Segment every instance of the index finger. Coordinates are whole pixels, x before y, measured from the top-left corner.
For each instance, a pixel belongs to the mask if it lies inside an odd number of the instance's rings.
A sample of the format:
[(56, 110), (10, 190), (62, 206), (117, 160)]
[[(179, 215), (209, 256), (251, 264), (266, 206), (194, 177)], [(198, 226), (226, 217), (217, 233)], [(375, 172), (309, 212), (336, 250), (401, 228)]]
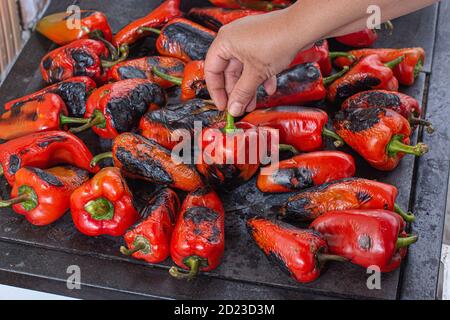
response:
[(217, 107), (221, 110), (225, 110), (228, 102), (228, 97), (226, 92), (224, 71), (225, 71), (230, 61), (220, 56), (218, 52), (212, 46), (208, 53), (205, 62), (205, 78), (208, 90), (211, 97), (214, 101)]

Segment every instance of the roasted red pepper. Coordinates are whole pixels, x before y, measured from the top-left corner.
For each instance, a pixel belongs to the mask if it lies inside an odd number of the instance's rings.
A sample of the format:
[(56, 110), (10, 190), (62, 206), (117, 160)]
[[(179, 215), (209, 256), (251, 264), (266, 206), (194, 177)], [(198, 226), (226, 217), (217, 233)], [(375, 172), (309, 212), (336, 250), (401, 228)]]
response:
[(159, 192), (156, 196), (152, 198), (140, 214), (142, 220), (134, 226), (125, 234), (124, 239), (128, 247), (121, 246), (120, 250), (122, 254), (152, 263), (159, 263), (164, 261), (170, 256), (170, 245), (172, 234), (178, 214), (180, 204), (179, 199), (176, 193), (170, 189), (166, 188)]
[(150, 80), (138, 79), (129, 79), (109, 84), (95, 90), (88, 99), (86, 109), (85, 118), (90, 120), (84, 125), (77, 128), (71, 129), (71, 132), (77, 133), (92, 127), (93, 131), (101, 137), (105, 139), (113, 139), (122, 133), (129, 132), (137, 128), (142, 117), (147, 111), (162, 108), (166, 103), (166, 95), (162, 88)]
[[(65, 45), (77, 40), (90, 38), (94, 34), (99, 35), (108, 42), (112, 42), (112, 32), (106, 15), (103, 12), (82, 10), (81, 13), (80, 19), (68, 12), (63, 12), (50, 15), (45, 17), (38, 22), (36, 26), (36, 30), (43, 35), (57, 44), (61, 46)], [(69, 18), (71, 26), (79, 25), (80, 28), (77, 27), (69, 28)]]
[(317, 279), (320, 275), (321, 270), (326, 261), (347, 261), (340, 257), (328, 254), (328, 248), (324, 237), (318, 233), (311, 230), (299, 229), (295, 227), (276, 220), (271, 220), (260, 217), (252, 218), (247, 221), (247, 227), (250, 234), (258, 246), (264, 253), (270, 261), (278, 265), (282, 271), (286, 273), (297, 281), (303, 283), (311, 282)]
[(223, 26), (241, 18), (249, 16), (263, 14), (265, 11), (260, 11), (248, 9), (229, 9), (209, 7), (204, 7), (200, 8), (193, 8), (189, 11), (188, 16), (189, 19), (210, 29), (217, 32)]
[(166, 89), (174, 86), (173, 82), (164, 79), (157, 76), (153, 73), (153, 68), (155, 67), (172, 77), (182, 77), (185, 69), (185, 63), (178, 59), (170, 57), (153, 56), (122, 62), (111, 68), (111, 80), (116, 81), (131, 79), (148, 79), (159, 85), (163, 88)]
[(292, 1), (284, 0), (265, 1), (259, 0), (209, 0), (212, 4), (218, 7), (224, 8), (235, 9), (240, 9), (245, 8), (259, 10), (267, 11), (271, 11), (277, 9), (285, 8), (292, 4)]
[(209, 48), (215, 38), (216, 34), (215, 32), (189, 20), (182, 18), (177, 18), (172, 20), (161, 30), (153, 28), (142, 28), (143, 32), (151, 32), (159, 34), (158, 38), (156, 42), (156, 47), (160, 55), (174, 57), (187, 62), (195, 60), (205, 60)]
[(373, 45), (378, 39), (379, 37), (376, 31), (373, 29), (366, 28), (366, 29), (357, 32), (342, 36), (336, 37), (335, 40), (345, 45), (353, 47), (369, 47)]
[(99, 83), (106, 81), (102, 65), (102, 59), (107, 59), (109, 54), (107, 47), (101, 41), (86, 39), (75, 41), (65, 46), (56, 49), (45, 55), (41, 62), (40, 68), (42, 75), (44, 81), (49, 84), (62, 81), (77, 76), (87, 76)]
[(245, 116), (242, 121), (250, 123), (257, 126), (269, 127), (279, 130), (279, 139), (281, 144), (286, 144), (291, 145), (299, 151), (304, 152), (309, 152), (318, 150), (323, 147), (323, 136), (328, 136), (335, 139), (335, 145), (339, 146), (343, 145), (343, 140), (332, 131), (327, 129), (328, 117), (327, 113), (319, 109), (313, 108), (307, 108), (292, 106), (280, 107), (254, 111)]
[(224, 252), (225, 243), (224, 228), (224, 210), (220, 199), (214, 191), (200, 189), (188, 195), (183, 204), (182, 209), (174, 230), (171, 243), (171, 256), (175, 264), (188, 272), (182, 271), (175, 267), (170, 268), (170, 273), (174, 278), (191, 280), (197, 276), (200, 271), (207, 272), (216, 269), (219, 265)]
[(172, 158), (171, 151), (162, 147), (157, 143), (136, 134), (130, 133), (124, 133), (114, 139), (112, 152), (101, 154), (95, 157), (91, 164), (94, 165), (103, 159), (112, 157), (115, 166), (121, 169), (126, 176), (159, 184), (190, 192), (194, 191), (203, 186), (203, 181), (199, 174), (194, 167), (183, 163), (177, 163)]
[(311, 63), (315, 62), (319, 64), (322, 75), (327, 76), (331, 75), (333, 67), (332, 66), (332, 59), (339, 57), (346, 57), (349, 59), (355, 59), (350, 53), (342, 52), (330, 52), (329, 45), (327, 40), (321, 40), (317, 42), (309, 49), (299, 52), (292, 62), (290, 67), (300, 64)]
[(206, 86), (205, 76), (204, 69), (204, 61), (200, 60), (201, 61), (192, 61), (187, 63), (182, 77), (178, 77), (170, 75), (165, 72), (157, 67), (153, 67), (153, 73), (158, 77), (169, 81), (175, 85), (181, 86), (181, 100), (186, 101), (196, 98), (205, 99), (209, 99), (210, 97), (209, 93)]
[(409, 122), (403, 117), (393, 110), (381, 108), (374, 108), (366, 109), (360, 108), (343, 110), (337, 113), (334, 122), (334, 126), (338, 135), (342, 137), (346, 143), (364, 158), (370, 165), (379, 170), (386, 171), (390, 171), (396, 168), (403, 157), (407, 154), (411, 154), (417, 156), (421, 156), (428, 152), (428, 146), (422, 143), (413, 146), (409, 145), (412, 131)]
[(327, 95), (327, 90), (325, 86), (329, 85), (348, 71), (345, 69), (339, 73), (324, 79), (321, 74), (319, 65), (316, 63), (308, 63), (294, 66), (287, 70), (281, 73), (277, 77), (277, 90), (275, 94), (269, 96), (262, 85), (257, 89), (257, 108), (266, 108), (278, 106), (295, 105), (300, 105), (317, 102), (325, 99)]
[(14, 107), (0, 116), (0, 142), (5, 141), (24, 136), (34, 133), (53, 130), (58, 130), (67, 124), (72, 123), (85, 123), (85, 119), (72, 118), (67, 117), (68, 111), (62, 99), (56, 94), (48, 93)]
[(398, 190), (395, 186), (375, 181), (359, 178), (349, 178), (309, 189), (292, 196), (283, 204), (279, 208), (279, 217), (284, 220), (291, 221), (310, 221), (315, 219), (325, 213), (330, 211), (349, 210), (357, 209), (362, 210), (380, 209), (394, 211), (400, 215), (405, 221), (410, 222), (414, 221), (415, 217), (412, 213), (407, 213), (403, 210), (395, 202), (398, 195)]
[(53, 93), (59, 95), (65, 103), (70, 115), (76, 117), (83, 117), (86, 111), (86, 105), (88, 97), (92, 91), (96, 88), (96, 83), (88, 77), (74, 77), (62, 82), (52, 85), (30, 95), (9, 102), (4, 105), (5, 110), (10, 110), (13, 108), (18, 107), (29, 101), (37, 99), (47, 93)]
[(19, 170), (16, 174), (16, 178), (11, 193), (11, 200), (0, 200), (0, 207), (7, 207), (12, 206), (13, 210), (17, 213), (25, 216), (30, 223), (37, 226), (43, 226), (51, 224), (60, 218), (66, 213), (70, 206), (70, 197), (73, 191), (89, 179), (89, 175), (87, 171), (70, 166), (57, 167), (46, 170), (30, 167), (26, 167)]
[(349, 52), (350, 56), (348, 57), (342, 56), (334, 60), (334, 64), (339, 67), (349, 66), (353, 64), (355, 60), (352, 56), (359, 60), (365, 56), (376, 54), (378, 56), (381, 62), (386, 63), (405, 55), (405, 59), (397, 66), (393, 70), (395, 76), (399, 81), (400, 84), (409, 86), (414, 84), (415, 80), (421, 71), (425, 62), (425, 52), (423, 48), (418, 47), (416, 48), (392, 49), (367, 49), (353, 50)]
[(98, 172), (98, 167), (91, 167), (90, 164), (93, 156), (82, 140), (71, 134), (63, 131), (49, 131), (34, 134), (22, 137), (12, 140), (0, 145), (0, 173), (4, 175), (10, 185), (13, 185), (15, 181), (15, 175), (20, 168), (27, 167), (48, 168), (60, 164), (69, 164), (93, 172)]
[(366, 91), (356, 94), (344, 101), (341, 107), (342, 109), (365, 108), (372, 108), (376, 107), (389, 109), (393, 110), (409, 120), (410, 124), (414, 126), (417, 125), (422, 125), (426, 126), (429, 133), (433, 133), (434, 131), (432, 124), (428, 121), (420, 119), (421, 112), (421, 108), (417, 100), (407, 95), (401, 93), (382, 90), (369, 90), (371, 91)]
[(92, 236), (108, 235), (113, 236), (122, 236), (130, 226), (134, 224), (138, 218), (138, 213), (133, 204), (133, 196), (120, 172), (118, 168), (104, 168), (90, 180), (74, 191), (70, 199), (70, 205), (72, 217), (75, 227), (85, 235)]
[(179, 143), (176, 139), (175, 134), (177, 130), (188, 130), (194, 136), (194, 126), (195, 122), (201, 122), (203, 128), (207, 128), (225, 120), (226, 114), (220, 111), (212, 104), (208, 101), (195, 99), (188, 102), (180, 104), (170, 105), (164, 108), (157, 110), (148, 112), (142, 119), (139, 126), (141, 135), (156, 142), (167, 149), (171, 150)]
[(299, 155), (285, 161), (281, 161), (274, 172), (270, 174), (266, 174), (260, 173), (257, 180), (257, 186), (260, 191), (270, 193), (281, 193), (304, 189), (314, 186), (320, 185), (345, 178), (353, 177), (356, 169), (353, 157), (342, 152), (334, 151), (320, 151)]
[(404, 60), (404, 55), (390, 62), (383, 64), (380, 60), (377, 55), (369, 55), (358, 61), (345, 75), (338, 79), (329, 86), (328, 97), (328, 101), (340, 104), (346, 99), (355, 94), (362, 91), (377, 89), (392, 91), (398, 91), (399, 87), (398, 81), (394, 76), (392, 69)]
[(323, 235), (327, 241), (330, 253), (332, 253), (349, 259), (352, 263), (359, 265), (365, 268), (372, 266), (378, 266), (382, 272), (392, 271), (393, 264), (393, 259), (397, 259), (397, 255), (400, 249), (404, 248), (414, 243), (418, 240), (418, 236), (411, 236), (403, 237), (403, 233), (405, 228), (405, 224), (401, 217), (392, 212), (383, 210), (350, 210), (346, 211), (329, 212), (324, 214), (313, 222), (310, 227)]
[(181, 0), (165, 0), (159, 7), (155, 9), (146, 16), (132, 22), (119, 31), (114, 37), (114, 44), (118, 47), (125, 45), (131, 45), (141, 38), (149, 34), (148, 32), (143, 32), (143, 28), (159, 28), (163, 26), (173, 19), (182, 16), (182, 13), (179, 8)]

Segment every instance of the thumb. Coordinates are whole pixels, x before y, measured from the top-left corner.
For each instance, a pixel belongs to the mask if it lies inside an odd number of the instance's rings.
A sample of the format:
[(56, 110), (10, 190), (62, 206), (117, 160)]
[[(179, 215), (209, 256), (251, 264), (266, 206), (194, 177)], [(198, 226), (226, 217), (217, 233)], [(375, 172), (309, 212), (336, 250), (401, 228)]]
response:
[(256, 104), (256, 93), (259, 86), (265, 81), (264, 77), (260, 76), (254, 69), (250, 68), (245, 68), (244, 65), (244, 69), (239, 79), (236, 83), (232, 91), (229, 96), (228, 110), (231, 115), (235, 117), (241, 116), (246, 109), (254, 109), (254, 106), (249, 104)]

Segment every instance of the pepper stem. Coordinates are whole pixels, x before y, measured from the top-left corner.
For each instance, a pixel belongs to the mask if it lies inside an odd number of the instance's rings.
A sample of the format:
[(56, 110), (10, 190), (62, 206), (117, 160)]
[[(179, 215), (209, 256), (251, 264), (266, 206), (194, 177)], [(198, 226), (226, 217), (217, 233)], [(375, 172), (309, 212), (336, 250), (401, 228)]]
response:
[(152, 68), (152, 72), (157, 76), (172, 83), (181, 87), (183, 79), (178, 77), (172, 76), (163, 72), (155, 66)]
[(98, 155), (94, 157), (93, 158), (90, 164), (90, 165), (92, 168), (97, 166), (98, 163), (103, 160), (109, 158), (113, 158), (113, 153), (111, 152), (107, 152)]
[(416, 65), (414, 69), (414, 78), (417, 78), (422, 70), (423, 70), (423, 61), (421, 58)]
[(318, 259), (320, 263), (321, 264), (322, 264), (328, 261), (345, 262), (349, 261), (348, 260), (347, 258), (341, 256), (329, 254), (324, 254), (320, 253), (319, 255), (318, 253)]
[(161, 30), (159, 29), (148, 27), (142, 27), (138, 29), (138, 33), (143, 34), (141, 33), (148, 32), (154, 33), (159, 35), (161, 34)]
[(4, 175), (4, 171), (3, 166), (0, 165), (0, 177)]
[(84, 209), (90, 214), (93, 219), (98, 220), (110, 220), (114, 217), (114, 213), (115, 209), (113, 204), (108, 200), (104, 198), (100, 198), (90, 201), (85, 205)]
[(389, 62), (385, 63), (385, 66), (391, 69), (395, 68), (397, 66), (404, 61), (405, 57), (405, 55), (403, 55)]
[(287, 144), (279, 144), (279, 152), (286, 151), (293, 153), (295, 155), (301, 154), (300, 153), (294, 146)]
[(402, 137), (401, 135), (399, 136), (395, 136), (390, 142), (387, 147), (387, 151), (389, 155), (394, 156), (396, 156), (400, 151), (400, 153), (411, 154), (417, 156), (421, 156), (425, 154), (429, 151), (429, 147), (425, 144), (423, 143), (419, 143), (415, 146), (407, 145), (402, 142), (401, 141)]
[(24, 194), (19, 196), (18, 197), (7, 200), (0, 200), (0, 208), (10, 207), (13, 205), (32, 200), (29, 194)]
[(390, 35), (392, 35), (394, 30), (395, 29), (393, 24), (392, 21), (389, 20), (384, 23), (384, 27), (388, 30)]
[(61, 125), (70, 124), (84, 124), (89, 123), (90, 119), (83, 118), (69, 117), (61, 114), (60, 117), (60, 121)]
[(229, 113), (227, 113), (226, 124), (225, 128), (224, 129), (225, 133), (230, 134), (234, 133), (236, 130), (237, 129), (235, 125), (235, 120), (233, 116)]
[(98, 110), (95, 110), (93, 116), (87, 120), (84, 125), (76, 128), (71, 128), (69, 131), (72, 133), (79, 133), (84, 131), (95, 126), (104, 126), (106, 123), (106, 119), (102, 112)]
[(397, 240), (396, 245), (397, 249), (403, 248), (413, 244), (418, 241), (418, 236), (416, 235), (410, 235), (407, 237), (399, 237)]
[(327, 129), (329, 128), (324, 127), (322, 133), (324, 136), (329, 137), (335, 140), (334, 143), (335, 147), (339, 148), (345, 145), (345, 141), (336, 133), (334, 131)]
[(111, 43), (104, 38), (104, 35), (102, 31), (98, 30), (95, 30), (89, 33), (89, 38), (100, 41), (107, 47), (110, 54), (111, 59), (114, 61), (118, 59), (119, 57), (117, 48)]
[(133, 249), (129, 249), (124, 246), (122, 246), (120, 247), (120, 251), (123, 255), (130, 256), (137, 252), (142, 250), (146, 248), (146, 244), (142, 242), (140, 242), (136, 245), (135, 245)]
[(394, 211), (398, 214), (407, 222), (411, 222), (415, 221), (415, 216), (413, 213), (404, 211), (396, 202), (394, 205)]
[(329, 55), (330, 55), (330, 59), (333, 60), (340, 57), (344, 57), (347, 58), (353, 62), (356, 60), (356, 57), (353, 55), (349, 53), (345, 52), (330, 52)]
[(409, 121), (411, 125), (416, 125), (425, 126), (428, 133), (431, 134), (435, 132), (435, 130), (433, 127), (432, 123), (426, 120), (418, 118), (414, 116), (410, 116)]
[(169, 271), (170, 275), (177, 279), (184, 279), (190, 281), (192, 280), (198, 275), (200, 267), (200, 258), (195, 256), (194, 256), (187, 258), (184, 262), (184, 263), (188, 268), (189, 266), (189, 272), (187, 272), (176, 267), (172, 267)]
[(128, 58), (129, 54), (129, 47), (126, 43), (119, 48), (120, 57), (118, 59), (111, 61), (106, 60), (102, 60), (101, 63), (103, 68), (110, 68), (121, 62), (125, 61)]
[(350, 68), (347, 66), (345, 66), (341, 71), (335, 74), (328, 77), (323, 78), (323, 83), (325, 86), (329, 86), (330, 85), (335, 81), (340, 78), (346, 73), (348, 72)]

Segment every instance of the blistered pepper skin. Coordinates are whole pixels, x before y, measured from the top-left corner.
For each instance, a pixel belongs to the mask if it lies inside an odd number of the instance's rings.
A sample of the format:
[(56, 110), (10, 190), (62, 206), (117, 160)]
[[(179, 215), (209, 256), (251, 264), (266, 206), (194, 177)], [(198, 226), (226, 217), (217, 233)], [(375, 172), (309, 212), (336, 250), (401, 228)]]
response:
[(290, 197), (285, 203), (280, 206), (279, 213), (280, 218), (287, 221), (311, 221), (316, 219), (325, 213), (331, 211), (354, 210), (369, 210), (376, 209), (389, 210), (393, 211), (398, 193), (397, 188), (391, 185), (375, 181), (359, 178), (351, 178), (333, 182), (320, 186), (308, 189)]
[(229, 9), (213, 7), (207, 7), (205, 8), (192, 8), (188, 14), (188, 18), (195, 22), (200, 24), (213, 31), (218, 32), (221, 27), (234, 21), (240, 19), (244, 17), (262, 14), (264, 13), (264, 11), (260, 11), (248, 9)]
[(272, 193), (281, 193), (304, 189), (342, 179), (346, 178), (353, 177), (356, 171), (355, 164), (353, 157), (342, 152), (334, 151), (318, 151), (299, 155), (287, 160), (281, 161), (278, 166), (276, 171), (271, 174), (266, 174), (260, 173), (257, 180), (257, 187), (261, 192)]
[(304, 283), (312, 282), (320, 276), (321, 264), (318, 257), (320, 253), (327, 253), (328, 249), (327, 244), (323, 236), (311, 230), (303, 230), (279, 221), (274, 221), (258, 217), (248, 220), (247, 227), (250, 234), (258, 246), (268, 258), (272, 262), (278, 265), (280, 269), (299, 282)]
[(107, 47), (102, 42), (95, 40), (84, 39), (75, 41), (65, 46), (56, 49), (47, 54), (41, 61), (40, 69), (44, 81), (49, 84), (66, 80), (73, 77), (82, 76), (87, 76), (100, 83), (105, 80), (101, 64), (101, 58), (107, 58), (109, 54)]
[(291, 67), (299, 64), (312, 63), (318, 63), (320, 67), (321, 72), (323, 76), (327, 76), (331, 75), (332, 71), (332, 64), (330, 56), (329, 44), (327, 40), (321, 40), (317, 42), (309, 49), (299, 52), (292, 62)]
[(206, 99), (211, 98), (207, 89), (206, 84), (204, 69), (205, 62), (202, 60), (199, 61), (192, 61), (187, 64), (185, 69), (182, 83), (181, 88), (182, 93), (180, 98), (184, 101), (188, 101), (195, 98)]
[(341, 43), (348, 46), (361, 48), (365, 47), (369, 47), (373, 45), (378, 39), (379, 37), (375, 30), (374, 30), (367, 28), (366, 29), (346, 35), (337, 37), (334, 39)]

